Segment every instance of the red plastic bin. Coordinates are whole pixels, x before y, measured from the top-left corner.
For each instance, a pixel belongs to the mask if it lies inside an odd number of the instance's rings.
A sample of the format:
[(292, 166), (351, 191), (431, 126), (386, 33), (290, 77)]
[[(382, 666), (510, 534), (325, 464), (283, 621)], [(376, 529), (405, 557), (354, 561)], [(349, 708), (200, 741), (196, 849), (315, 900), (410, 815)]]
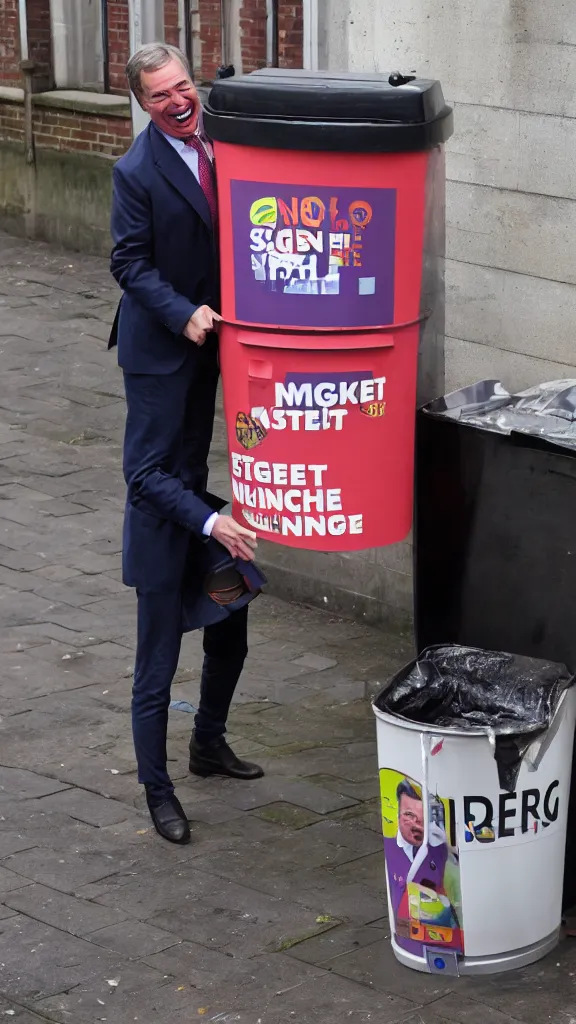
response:
[(452, 116), (437, 82), (414, 81), (394, 86), (386, 76), (327, 76), (269, 70), (215, 84), (205, 114), (205, 125), (214, 143), (219, 194), (222, 316), (220, 355), (234, 499), (233, 515), (269, 540), (304, 549), (346, 551), (383, 546), (405, 538), (412, 524), (415, 409), (418, 402), (442, 387), (443, 336), (438, 329), (438, 312), (443, 310), (444, 141), (451, 132)]

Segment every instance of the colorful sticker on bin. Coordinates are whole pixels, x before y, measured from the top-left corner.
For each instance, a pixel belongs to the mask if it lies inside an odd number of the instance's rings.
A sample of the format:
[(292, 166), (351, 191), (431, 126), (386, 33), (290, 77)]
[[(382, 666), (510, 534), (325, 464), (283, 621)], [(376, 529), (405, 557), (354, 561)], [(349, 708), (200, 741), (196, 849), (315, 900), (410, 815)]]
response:
[(232, 180), (231, 186), (236, 318), (249, 323), (318, 327), (355, 327), (387, 325), (393, 322), (396, 197), (396, 189), (301, 186)]
[(250, 385), (251, 408), (249, 412), (239, 411), (236, 418), (236, 435), (240, 444), (247, 450), (262, 443), (270, 431), (302, 431), (343, 430), (348, 417), (358, 411), (370, 419), (381, 419), (385, 414), (386, 405), (385, 398), (386, 376), (375, 376), (372, 370), (358, 370), (346, 373), (288, 373), (283, 382)]
[(386, 376), (375, 376), (373, 369), (333, 373), (288, 373), (282, 383), (255, 377), (249, 388), (250, 399), (261, 404), (252, 405), (249, 412), (239, 410), (235, 420), (236, 439), (244, 452), (231, 452), (232, 483), (234, 498), (242, 507), (242, 514), (248, 525), (263, 532), (298, 537), (358, 535), (364, 531), (363, 514), (354, 507), (346, 509), (341, 488), (327, 484), (328, 465), (285, 464), (274, 458), (274, 445), (269, 452), (270, 439), (277, 432), (309, 432), (328, 431), (340, 434), (354, 415), (360, 420), (361, 433), (371, 439), (379, 430), (385, 411)]

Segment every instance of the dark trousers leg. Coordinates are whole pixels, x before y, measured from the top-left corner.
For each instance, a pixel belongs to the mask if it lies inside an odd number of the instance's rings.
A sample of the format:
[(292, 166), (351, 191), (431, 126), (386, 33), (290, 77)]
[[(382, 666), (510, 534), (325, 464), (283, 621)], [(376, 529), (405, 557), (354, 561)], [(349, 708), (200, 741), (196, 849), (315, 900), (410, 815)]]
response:
[(195, 719), (195, 736), (199, 744), (204, 745), (224, 735), (230, 706), (247, 654), (247, 632), (248, 608), (247, 606), (218, 623), (204, 629), (204, 660), (202, 673), (200, 703), (198, 712)]
[(134, 677), (132, 707), (133, 736), (137, 762), (139, 782), (145, 785), (149, 796), (154, 802), (163, 802), (175, 791), (167, 770), (167, 758), (166, 743), (171, 684), (178, 665), (182, 636), (181, 595), (177, 593), (138, 594), (138, 628), (136, 662)]

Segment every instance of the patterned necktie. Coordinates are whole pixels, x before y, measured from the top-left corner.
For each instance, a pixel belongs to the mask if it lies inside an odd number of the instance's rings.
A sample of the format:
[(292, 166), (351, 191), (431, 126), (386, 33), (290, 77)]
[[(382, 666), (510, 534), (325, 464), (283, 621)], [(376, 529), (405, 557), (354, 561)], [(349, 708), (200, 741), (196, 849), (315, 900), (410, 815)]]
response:
[(204, 146), (199, 136), (195, 135), (186, 140), (186, 145), (192, 148), (197, 152), (198, 158), (198, 164), (199, 182), (205, 196), (210, 212), (214, 232), (216, 235), (217, 229), (218, 214), (215, 181), (213, 168)]

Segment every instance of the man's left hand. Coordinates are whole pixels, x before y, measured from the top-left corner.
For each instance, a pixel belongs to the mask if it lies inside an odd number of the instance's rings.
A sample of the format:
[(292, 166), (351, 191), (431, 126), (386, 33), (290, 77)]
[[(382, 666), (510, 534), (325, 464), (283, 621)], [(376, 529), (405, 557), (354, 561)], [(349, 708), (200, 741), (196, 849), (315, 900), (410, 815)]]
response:
[(226, 548), (232, 557), (238, 557), (247, 561), (253, 561), (257, 544), (257, 534), (241, 526), (231, 516), (219, 514), (213, 525), (211, 536)]

